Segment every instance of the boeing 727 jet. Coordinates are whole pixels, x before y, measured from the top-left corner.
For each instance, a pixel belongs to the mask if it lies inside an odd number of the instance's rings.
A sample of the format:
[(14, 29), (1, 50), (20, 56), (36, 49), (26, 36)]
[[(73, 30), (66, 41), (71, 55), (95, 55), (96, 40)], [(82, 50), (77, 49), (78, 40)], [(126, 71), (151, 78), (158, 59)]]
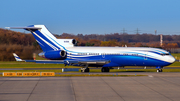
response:
[(54, 35), (50, 33), (44, 25), (30, 25), (32, 26), (24, 27), (7, 27), (10, 28), (19, 29), (23, 29), (27, 30), (31, 32), (43, 51), (43, 52), (39, 53), (39, 56), (43, 57), (50, 60), (23, 60), (19, 58), (16, 54), (12, 54), (14, 55), (16, 60), (19, 61), (33, 62), (40, 63), (52, 63), (69, 65), (74, 66), (79, 66), (84, 67), (80, 70), (83, 72), (89, 72), (89, 66), (94, 67), (102, 67), (101, 71), (104, 72), (109, 72), (110, 68), (110, 67), (114, 67), (135, 66), (153, 66), (157, 68), (157, 72), (162, 72), (162, 68), (171, 64), (175, 61), (175, 59), (170, 53), (165, 50), (156, 48), (133, 47), (81, 47), (73, 46), (76, 44), (76, 40), (72, 39), (57, 39)]

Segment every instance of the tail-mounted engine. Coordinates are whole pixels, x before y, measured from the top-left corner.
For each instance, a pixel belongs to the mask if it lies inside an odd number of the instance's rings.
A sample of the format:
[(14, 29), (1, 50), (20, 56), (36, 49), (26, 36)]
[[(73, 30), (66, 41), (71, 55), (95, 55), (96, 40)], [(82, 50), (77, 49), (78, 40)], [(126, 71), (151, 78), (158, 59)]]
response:
[(67, 54), (66, 51), (62, 50), (57, 50), (59, 51), (51, 51), (39, 53), (39, 56), (45, 58), (52, 60), (62, 60), (67, 58)]
[(74, 39), (57, 39), (58, 43), (60, 43), (62, 46), (67, 47), (74, 47), (75, 44), (76, 46), (77, 41)]

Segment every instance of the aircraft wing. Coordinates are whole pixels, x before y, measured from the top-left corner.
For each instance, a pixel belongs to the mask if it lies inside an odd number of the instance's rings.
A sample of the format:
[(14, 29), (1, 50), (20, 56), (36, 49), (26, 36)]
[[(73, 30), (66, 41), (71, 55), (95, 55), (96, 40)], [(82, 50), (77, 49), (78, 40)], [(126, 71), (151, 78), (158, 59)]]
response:
[(71, 65), (75, 66), (90, 65), (104, 65), (110, 63), (110, 61), (108, 60), (23, 60), (20, 58), (19, 57), (19, 56), (14, 53), (13, 54), (14, 58), (15, 56), (16, 61), (20, 61), (31, 62), (39, 63), (54, 64), (60, 64)]

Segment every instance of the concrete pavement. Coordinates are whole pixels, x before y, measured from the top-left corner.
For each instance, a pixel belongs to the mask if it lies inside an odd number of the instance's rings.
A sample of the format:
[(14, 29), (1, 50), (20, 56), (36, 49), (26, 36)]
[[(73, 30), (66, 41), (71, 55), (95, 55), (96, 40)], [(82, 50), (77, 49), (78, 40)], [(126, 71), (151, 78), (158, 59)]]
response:
[[(51, 101), (106, 101), (178, 101), (180, 98), (180, 73), (140, 73), (138, 74), (150, 75), (143, 77), (0, 77), (0, 101)], [(132, 74), (128, 73), (127, 75)]]

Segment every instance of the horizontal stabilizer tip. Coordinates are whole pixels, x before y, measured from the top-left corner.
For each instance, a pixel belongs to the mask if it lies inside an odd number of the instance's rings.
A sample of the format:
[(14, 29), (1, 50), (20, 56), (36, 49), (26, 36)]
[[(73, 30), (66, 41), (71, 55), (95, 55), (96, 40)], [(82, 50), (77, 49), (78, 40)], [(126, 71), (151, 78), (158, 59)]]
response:
[(43, 28), (37, 27), (6, 27), (4, 28), (11, 29), (41, 29)]
[(19, 57), (17, 54), (13, 53), (13, 55), (16, 61), (24, 61), (20, 58)]

